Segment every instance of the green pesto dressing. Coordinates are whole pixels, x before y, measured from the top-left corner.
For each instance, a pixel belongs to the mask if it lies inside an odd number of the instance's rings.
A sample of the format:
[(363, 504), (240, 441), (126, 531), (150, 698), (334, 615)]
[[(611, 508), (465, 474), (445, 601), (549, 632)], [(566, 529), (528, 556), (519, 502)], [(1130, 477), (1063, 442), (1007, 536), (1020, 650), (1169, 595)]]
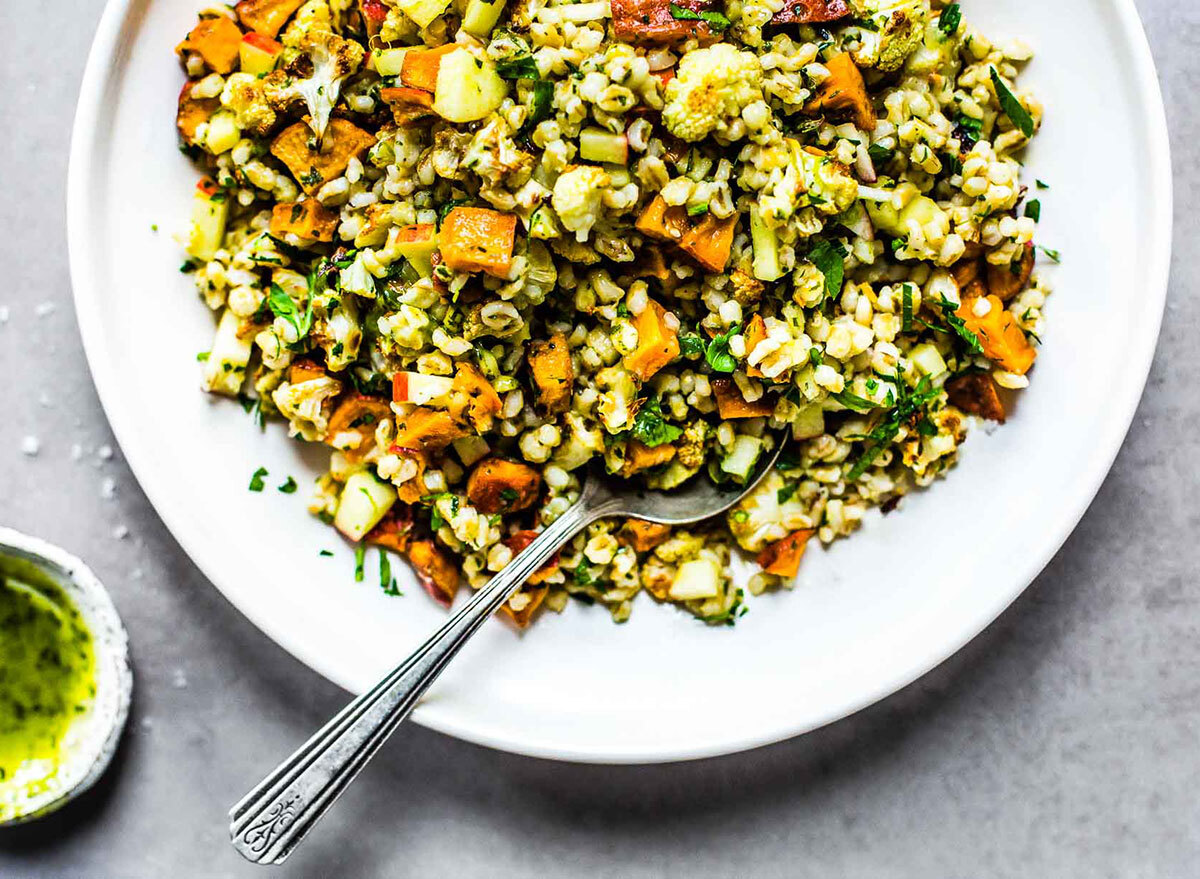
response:
[(96, 669), (93, 639), (80, 613), (60, 586), (32, 565), (10, 558), (0, 558), (0, 822), (19, 817), (40, 797), (55, 788), (55, 777), (66, 758), (64, 743), (71, 724), (88, 712), (95, 697)]

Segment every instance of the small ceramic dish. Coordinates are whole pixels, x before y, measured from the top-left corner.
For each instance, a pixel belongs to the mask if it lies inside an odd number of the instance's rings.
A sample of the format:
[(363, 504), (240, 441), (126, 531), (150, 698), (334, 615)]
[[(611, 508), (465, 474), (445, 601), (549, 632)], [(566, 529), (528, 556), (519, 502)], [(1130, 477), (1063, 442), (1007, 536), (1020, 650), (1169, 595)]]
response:
[(4, 804), (0, 802), (0, 827), (24, 823), (53, 812), (92, 787), (108, 767), (116, 751), (129, 712), (133, 682), (126, 631), (114, 605), (100, 581), (82, 561), (57, 547), (7, 528), (0, 528), (0, 576), (25, 579), (34, 575), (59, 589), (59, 599), (71, 602), (93, 640), (95, 694), (84, 711), (69, 723), (60, 747), (53, 775), (5, 816)]

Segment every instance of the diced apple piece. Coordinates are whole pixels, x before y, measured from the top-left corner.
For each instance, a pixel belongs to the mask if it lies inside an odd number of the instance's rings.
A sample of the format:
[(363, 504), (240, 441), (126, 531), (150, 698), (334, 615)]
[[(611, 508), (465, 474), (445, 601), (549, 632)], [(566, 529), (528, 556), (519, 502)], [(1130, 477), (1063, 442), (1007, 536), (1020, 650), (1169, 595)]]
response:
[(508, 85), (497, 73), (491, 61), (460, 48), (449, 53), (442, 58), (439, 65), (433, 108), (438, 115), (450, 122), (463, 123), (475, 121), (485, 118), (501, 104), (508, 91)]
[(763, 449), (763, 443), (761, 439), (747, 435), (741, 435), (736, 438), (730, 452), (721, 460), (720, 467), (722, 471), (742, 480), (747, 480)]
[(188, 240), (187, 251), (191, 256), (206, 262), (210, 260), (222, 246), (227, 222), (229, 209), (226, 194), (220, 190), (211, 179), (204, 178), (198, 185), (194, 195), (191, 227)]
[(482, 39), (487, 38), (497, 22), (505, 6), (506, 0), (469, 0), (462, 22), (462, 28), (469, 33)]
[(430, 277), (432, 273), (432, 257), (438, 247), (437, 230), (435, 224), (419, 224), (402, 227), (399, 231), (396, 241), (396, 249), (413, 267), (423, 277)]
[(203, 384), (206, 391), (235, 397), (239, 393), (245, 378), (245, 371), (250, 359), (253, 345), (251, 336), (243, 339), (238, 336), (240, 321), (232, 310), (226, 309), (221, 316), (211, 349), (203, 369)]
[(243, 36), (239, 49), (241, 70), (246, 73), (260, 75), (268, 73), (274, 69), (277, 60), (284, 47), (274, 39), (253, 31)]
[(216, 155), (229, 151), (241, 140), (241, 132), (237, 125), (236, 116), (231, 112), (222, 110), (214, 114), (209, 120), (205, 137), (205, 145), (210, 152)]
[(793, 439), (800, 440), (818, 437), (825, 433), (824, 409), (819, 405), (808, 405), (801, 408), (799, 414), (792, 420), (792, 433)]
[(444, 13), (449, 5), (449, 0), (396, 0), (396, 5), (421, 28), (426, 28), (439, 16)]
[(715, 562), (707, 558), (700, 558), (686, 562), (679, 566), (669, 589), (669, 597), (674, 600), (685, 601), (712, 598), (720, 595), (720, 572)]
[(453, 378), (401, 371), (395, 374), (393, 381), (393, 401), (424, 405), (439, 403), (445, 404), (454, 388)]
[(381, 76), (400, 76), (406, 54), (408, 50), (405, 46), (396, 48), (378, 49), (372, 53), (373, 62), (376, 72)]
[(589, 127), (581, 131), (579, 138), (580, 150), (579, 154), (582, 160), (625, 165), (628, 159), (628, 141), (626, 135), (612, 133), (597, 127)]
[(481, 436), (471, 435), (455, 439), (452, 444), (464, 466), (470, 467), (490, 454), (490, 446)]
[(387, 17), (388, 7), (382, 0), (359, 0), (359, 9), (369, 37), (374, 37), (379, 33)]
[(357, 542), (362, 540), (385, 516), (397, 500), (396, 489), (390, 484), (380, 480), (367, 470), (359, 470), (350, 475), (346, 482), (340, 497), (334, 521), (335, 527), (350, 540)]

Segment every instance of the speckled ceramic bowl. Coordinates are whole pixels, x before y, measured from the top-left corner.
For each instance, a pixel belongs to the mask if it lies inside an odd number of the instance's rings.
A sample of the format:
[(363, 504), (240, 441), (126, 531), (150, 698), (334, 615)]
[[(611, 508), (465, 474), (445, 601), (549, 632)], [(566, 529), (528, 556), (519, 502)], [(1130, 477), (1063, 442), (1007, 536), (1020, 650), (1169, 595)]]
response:
[(0, 528), (0, 574), (8, 566), (30, 564), (59, 586), (78, 609), (93, 637), (96, 666), (96, 695), (90, 710), (73, 722), (67, 735), (66, 750), (52, 788), (31, 799), (18, 818), (0, 822), (1, 827), (27, 822), (53, 812), (92, 787), (105, 771), (114, 755), (129, 712), (133, 683), (126, 631), (114, 605), (100, 581), (83, 562), (58, 547), (6, 528)]

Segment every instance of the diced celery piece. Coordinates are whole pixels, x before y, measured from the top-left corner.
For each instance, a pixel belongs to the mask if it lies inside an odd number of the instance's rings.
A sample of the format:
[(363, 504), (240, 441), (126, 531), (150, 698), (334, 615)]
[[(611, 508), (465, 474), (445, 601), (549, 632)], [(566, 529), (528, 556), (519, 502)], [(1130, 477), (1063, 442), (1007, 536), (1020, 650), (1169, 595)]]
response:
[(464, 466), (470, 467), (488, 455), (490, 451), (488, 443), (480, 436), (472, 435), (455, 439), (452, 444)]
[(753, 251), (752, 271), (756, 279), (764, 281), (775, 281), (784, 275), (779, 261), (778, 237), (774, 231), (765, 225), (757, 208), (752, 206), (750, 213), (750, 221)]
[(339, 500), (334, 525), (344, 536), (353, 541), (359, 541), (379, 523), (397, 500), (396, 490), (391, 484), (381, 481), (367, 469), (351, 474), (346, 482)]
[(941, 354), (932, 343), (924, 343), (914, 347), (908, 357), (922, 373), (932, 378), (938, 376), (947, 371), (947, 366)]
[(212, 116), (207, 125), (205, 140), (206, 147), (215, 155), (229, 151), (238, 143), (241, 137), (241, 132), (237, 125), (235, 115), (227, 111), (219, 111)]

